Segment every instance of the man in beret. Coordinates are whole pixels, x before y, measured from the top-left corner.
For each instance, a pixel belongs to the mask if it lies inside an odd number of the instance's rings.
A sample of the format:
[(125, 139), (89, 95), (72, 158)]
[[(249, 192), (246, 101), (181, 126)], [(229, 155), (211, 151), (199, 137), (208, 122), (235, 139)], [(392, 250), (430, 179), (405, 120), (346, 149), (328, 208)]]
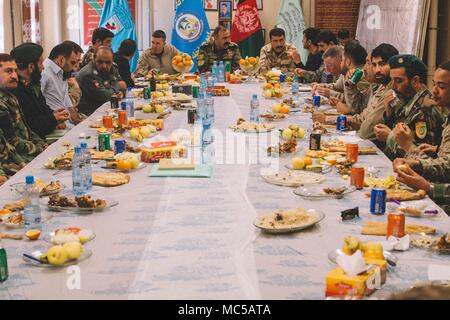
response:
[(95, 53), (94, 61), (93, 61), (81, 69), (76, 79), (79, 84), (82, 91), (82, 97), (78, 107), (79, 111), (88, 116), (95, 112), (98, 108), (111, 99), (112, 95), (116, 94), (121, 99), (123, 98), (126, 92), (127, 88), (126, 84), (120, 77), (113, 67), (113, 53), (111, 47), (99, 47)]
[(46, 142), (30, 129), (25, 120), (18, 101), (12, 92), (18, 85), (17, 66), (15, 61), (10, 55), (4, 54), (0, 54), (0, 136), (3, 136), (7, 144), (10, 155), (14, 157), (14, 163), (20, 165), (30, 162), (47, 147)]
[(377, 140), (383, 145), (385, 145), (385, 153), (391, 160), (405, 155), (405, 150), (402, 150), (395, 141), (394, 128), (398, 126), (404, 128), (409, 127), (411, 134), (414, 138), (414, 144), (419, 145), (424, 143), (437, 146), (440, 142), (443, 124), (445, 120), (441, 112), (436, 108), (430, 92), (426, 87), (427, 75), (427, 68), (423, 62), (414, 55), (398, 55), (393, 57), (388, 61), (391, 69), (390, 74), (392, 81), (392, 90), (387, 93), (384, 99), (384, 104), (385, 110), (382, 123), (375, 126), (374, 129)]
[(47, 105), (46, 100), (41, 90), (41, 74), (44, 69), (43, 60), (43, 49), (40, 45), (32, 43), (24, 43), (11, 51), (11, 56), (15, 59), (18, 69), (19, 82), (17, 88), (13, 91), (18, 100), (26, 121), (30, 128), (43, 139), (58, 128), (65, 129), (64, 122), (69, 119), (69, 112), (61, 105), (58, 109), (54, 111)]

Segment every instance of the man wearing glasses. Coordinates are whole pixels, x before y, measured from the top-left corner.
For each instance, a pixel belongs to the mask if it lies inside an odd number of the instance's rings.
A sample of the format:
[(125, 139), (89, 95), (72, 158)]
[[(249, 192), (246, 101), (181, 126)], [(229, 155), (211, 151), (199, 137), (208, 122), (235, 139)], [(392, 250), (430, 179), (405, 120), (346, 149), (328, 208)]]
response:
[(78, 107), (79, 111), (88, 116), (95, 112), (100, 106), (109, 101), (115, 93), (119, 99), (123, 98), (127, 88), (126, 83), (122, 80), (113, 66), (113, 53), (111, 47), (100, 46), (95, 53), (94, 60), (83, 68), (80, 71), (76, 79), (82, 91), (82, 97)]

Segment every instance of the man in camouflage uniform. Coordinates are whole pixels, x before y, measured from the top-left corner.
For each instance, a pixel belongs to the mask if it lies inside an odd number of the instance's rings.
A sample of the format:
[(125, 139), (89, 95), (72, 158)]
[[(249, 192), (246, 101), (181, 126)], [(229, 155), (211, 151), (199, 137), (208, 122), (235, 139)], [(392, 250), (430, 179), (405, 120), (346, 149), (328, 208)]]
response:
[(99, 47), (104, 46), (111, 47), (114, 36), (112, 32), (105, 28), (98, 28), (94, 30), (92, 37), (92, 45), (88, 49), (88, 50), (83, 57), (81, 62), (80, 69), (84, 67), (94, 60), (95, 52)]
[(111, 99), (112, 95), (116, 94), (121, 99), (123, 98), (127, 89), (126, 83), (122, 81), (116, 70), (113, 66), (113, 53), (110, 47), (99, 47), (96, 52), (95, 60), (83, 68), (79, 73), (77, 77), (77, 81), (82, 91), (82, 95), (81, 100), (78, 106), (79, 111), (88, 116), (95, 112), (98, 108)]
[[(394, 161), (395, 166), (403, 164), (407, 164), (426, 178), (434, 182), (443, 182), (448, 183), (450, 180), (450, 114), (447, 118), (442, 135), (442, 140), (440, 146), (435, 146), (427, 144), (423, 144), (419, 146), (414, 145), (410, 133), (400, 126), (394, 130), (394, 135), (399, 145), (406, 153), (405, 158), (399, 158)], [(436, 103), (450, 111), (450, 61), (441, 65), (437, 70), (434, 76), (434, 81), (435, 85), (433, 91), (433, 98)]]
[(198, 67), (200, 73), (211, 71), (214, 61), (220, 62), (218, 61), (230, 62), (232, 71), (238, 70), (240, 67), (241, 54), (240, 53), (239, 47), (236, 43), (232, 43), (231, 40), (230, 31), (226, 28), (220, 25), (214, 30), (214, 32), (210, 40), (199, 48), (198, 59)]
[(47, 146), (44, 140), (31, 130), (26, 123), (18, 101), (11, 91), (18, 87), (17, 65), (10, 55), (2, 54), (0, 56), (0, 131), (9, 145), (14, 149), (10, 150), (16, 159), (16, 163), (27, 163), (31, 161), (42, 152), (44, 151)]
[(15, 153), (15, 149), (8, 143), (3, 135), (2, 129), (0, 132), (0, 186), (5, 182), (12, 176), (22, 169), (27, 164)]
[(296, 47), (290, 44), (286, 43), (286, 39), (285, 30), (278, 28), (276, 28), (270, 31), (270, 38), (271, 42), (262, 48), (260, 54), (260, 66), (261, 64), (260, 73), (266, 73), (273, 68), (279, 69), (285, 73), (291, 72), (291, 73), (295, 71), (297, 64), (301, 64), (301, 59)]
[[(394, 92), (389, 92), (386, 97), (385, 102), (385, 112), (383, 116), (383, 124), (376, 125), (374, 129), (378, 141), (387, 143), (384, 152), (391, 160), (405, 155), (405, 151), (400, 149), (396, 141), (394, 129), (397, 125), (404, 128), (414, 139), (415, 144), (427, 144), (436, 145), (440, 143), (442, 130), (442, 126), (445, 120), (442, 114), (436, 107), (431, 94), (425, 85), (427, 78), (427, 69), (424, 63), (415, 56), (411, 55), (399, 55), (391, 58), (389, 61)], [(397, 95), (399, 100), (395, 102)], [(405, 129), (407, 125), (410, 129)]]
[[(352, 84), (350, 80), (355, 70), (358, 69), (363, 70), (366, 64), (367, 52), (362, 46), (353, 42), (345, 47), (344, 52), (344, 58), (341, 64), (341, 75), (337, 82), (332, 84), (317, 84), (312, 87), (318, 94), (336, 101), (340, 101), (345, 103), (344, 108), (338, 109), (338, 112), (344, 114), (359, 114), (367, 107), (370, 85), (364, 74), (357, 84)], [(361, 92), (361, 96), (366, 97), (363, 99), (356, 99), (356, 95), (352, 93), (356, 90)]]

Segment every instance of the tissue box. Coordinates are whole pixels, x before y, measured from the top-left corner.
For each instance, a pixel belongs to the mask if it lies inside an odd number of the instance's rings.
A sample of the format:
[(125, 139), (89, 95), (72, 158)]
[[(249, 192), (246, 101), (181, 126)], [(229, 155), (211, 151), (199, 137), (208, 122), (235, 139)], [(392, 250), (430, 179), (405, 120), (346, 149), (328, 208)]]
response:
[(368, 296), (378, 289), (376, 282), (381, 286), (385, 283), (387, 266), (385, 261), (379, 260), (371, 260), (366, 262), (378, 266), (367, 273), (364, 273), (355, 277), (347, 275), (342, 268), (338, 267), (330, 272), (328, 274), (326, 278), (326, 297), (339, 296), (346, 296), (346, 295), (359, 297)]
[(145, 163), (155, 163), (160, 162), (158, 161), (162, 159), (187, 158), (187, 148), (183, 146), (167, 146), (169, 147), (164, 147), (148, 149), (142, 149), (141, 157), (141, 161)]
[(157, 128), (158, 131), (160, 131), (164, 129), (164, 120), (162, 119), (151, 120), (151, 119), (140, 120), (130, 119), (129, 122), (129, 126), (133, 128), (134, 127), (139, 127), (144, 126), (151, 125)]
[(181, 85), (176, 85), (172, 86), (172, 92), (175, 93), (182, 93), (188, 95), (192, 95), (192, 90), (193, 92), (192, 85), (183, 84)]

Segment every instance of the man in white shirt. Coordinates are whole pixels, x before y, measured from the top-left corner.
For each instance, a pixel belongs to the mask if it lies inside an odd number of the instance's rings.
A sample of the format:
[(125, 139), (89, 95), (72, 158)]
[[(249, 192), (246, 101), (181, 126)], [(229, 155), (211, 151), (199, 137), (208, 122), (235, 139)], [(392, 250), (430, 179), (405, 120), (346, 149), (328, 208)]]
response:
[(46, 99), (48, 106), (54, 110), (66, 109), (70, 114), (70, 123), (65, 124), (69, 126), (78, 124), (81, 120), (75, 105), (73, 103), (69, 95), (69, 86), (68, 79), (72, 77), (72, 73), (77, 69), (80, 63), (83, 50), (76, 44), (68, 42), (64, 42), (64, 43), (57, 45), (51, 52), (48, 59), (45, 60), (44, 64), (45, 68), (42, 74), (41, 85), (41, 89)]

